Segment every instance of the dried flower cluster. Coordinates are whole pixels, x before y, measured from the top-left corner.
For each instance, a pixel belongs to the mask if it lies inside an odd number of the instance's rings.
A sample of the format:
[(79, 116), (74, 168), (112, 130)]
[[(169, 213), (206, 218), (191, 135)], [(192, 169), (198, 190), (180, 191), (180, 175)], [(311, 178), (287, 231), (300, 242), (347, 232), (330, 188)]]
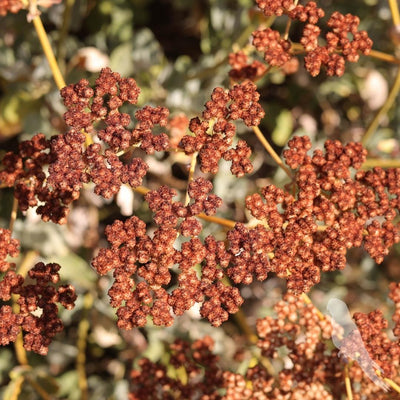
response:
[[(145, 198), (154, 214), (154, 222), (159, 226), (151, 238), (146, 232), (146, 224), (135, 215), (124, 222), (118, 220), (106, 228), (107, 239), (111, 245), (111, 249), (102, 249), (91, 263), (101, 275), (113, 270), (115, 280), (109, 292), (112, 306), (118, 308), (118, 326), (126, 329), (147, 324), (146, 316), (150, 315), (156, 325), (169, 325), (173, 323), (172, 311), (177, 315), (181, 315), (197, 302), (202, 303), (201, 314), (217, 327), (228, 318), (228, 313), (233, 313), (238, 310), (243, 301), (237, 288), (230, 287), (221, 282), (224, 273), (220, 268), (226, 266), (229, 261), (229, 256), (223, 242), (217, 241), (212, 236), (208, 236), (203, 244), (198, 237), (202, 229), (202, 225), (196, 216), (204, 211), (208, 215), (213, 215), (221, 204), (221, 199), (210, 192), (212, 188), (211, 182), (199, 177), (190, 183), (188, 192), (192, 202), (185, 207), (181, 202), (172, 200), (176, 192), (164, 185), (157, 190), (149, 192)], [(192, 238), (183, 243), (179, 251), (174, 247), (178, 234)], [(178, 287), (171, 292), (167, 291), (173, 274), (178, 274)], [(196, 271), (196, 266), (201, 263), (202, 267), (200, 277)]]
[[(251, 275), (255, 273), (258, 279), (263, 278), (270, 271), (287, 280), (289, 291), (296, 293), (307, 291), (320, 280), (320, 272), (340, 270), (346, 266), (346, 253), (348, 249), (364, 245), (365, 249), (377, 263), (381, 263), (392, 245), (400, 241), (399, 224), (393, 221), (400, 211), (400, 168), (390, 168), (386, 170), (377, 167), (370, 171), (359, 170), (365, 159), (366, 152), (359, 143), (350, 143), (344, 146), (339, 141), (326, 141), (325, 152), (316, 149), (311, 156), (306, 153), (312, 147), (308, 137), (295, 137), (288, 142), (288, 148), (284, 153), (285, 161), (295, 172), (294, 182), (296, 194), (294, 195), (272, 185), (262, 188), (262, 196), (257, 193), (246, 198), (246, 206), (254, 217), (263, 223), (254, 228), (247, 228), (242, 224), (237, 224), (235, 229), (227, 235), (240, 255), (234, 258), (234, 273), (228, 270), (228, 274), (235, 283), (245, 283), (251, 279)], [(264, 258), (270, 253), (272, 259), (267, 265)]]
[[(225, 285), (222, 280), (227, 277), (235, 284), (250, 284), (254, 278), (263, 282), (271, 271), (286, 280), (289, 291), (296, 294), (307, 291), (319, 282), (321, 273), (345, 268), (347, 250), (362, 245), (378, 263), (382, 262), (390, 247), (400, 241), (399, 225), (393, 222), (400, 209), (400, 169), (386, 169), (376, 168), (367, 172), (360, 169), (367, 153), (359, 143), (350, 143), (344, 146), (337, 141), (326, 141), (325, 152), (316, 149), (311, 157), (307, 152), (312, 147), (308, 137), (294, 137), (289, 143), (284, 155), (287, 165), (296, 172), (292, 185), (295, 195), (271, 185), (262, 189), (262, 195), (254, 194), (246, 198), (246, 207), (260, 223), (252, 228), (238, 222), (227, 234), (225, 243), (208, 236), (204, 241), (199, 240), (203, 226), (196, 217), (202, 212), (212, 216), (223, 201), (211, 193), (212, 183), (201, 177), (190, 183), (188, 193), (193, 202), (185, 207), (181, 202), (172, 200), (177, 192), (165, 186), (148, 193), (146, 197), (149, 207), (154, 213), (154, 221), (158, 226), (152, 238), (146, 233), (146, 224), (135, 216), (123, 222), (118, 220), (106, 228), (106, 234), (112, 249), (102, 249), (92, 263), (101, 275), (113, 270), (115, 281), (110, 291), (111, 304), (118, 308), (119, 326), (128, 329), (146, 324), (146, 316), (151, 315), (156, 325), (170, 325), (174, 322), (171, 312), (178, 316), (198, 302), (202, 303), (201, 314), (217, 327), (228, 318), (228, 314), (236, 311), (243, 301), (237, 288)], [(178, 287), (169, 292), (172, 273), (177, 274)], [(175, 240), (179, 234), (191, 238), (180, 247)]]
[[(136, 112), (137, 123), (134, 129), (126, 129), (132, 120), (128, 114), (119, 112), (119, 108), (125, 103), (136, 104), (140, 90), (132, 78), (122, 78), (118, 74), (105, 67), (101, 72), (94, 89), (90, 87), (88, 81), (83, 79), (77, 84), (68, 86), (61, 90), (61, 95), (68, 110), (63, 117), (70, 128), (65, 134), (56, 135), (47, 141), (43, 134), (38, 134), (28, 141), (21, 142), (18, 155), (10, 152), (5, 155), (2, 161), (3, 168), (0, 172), (0, 182), (5, 185), (15, 187), (15, 196), (18, 200), (20, 209), (24, 211), (31, 207), (37, 206), (37, 213), (41, 215), (43, 220), (63, 224), (68, 214), (68, 206), (79, 197), (83, 183), (94, 182), (94, 192), (108, 199), (118, 192), (122, 183), (127, 183), (134, 187), (139, 186), (149, 167), (141, 158), (131, 158), (126, 164), (120, 160), (117, 154), (118, 150), (125, 150), (130, 146), (138, 146), (148, 153), (164, 150), (169, 147), (167, 134), (152, 135), (152, 129), (158, 124), (164, 127), (167, 123), (168, 110), (161, 107), (146, 107)], [(102, 142), (84, 145), (89, 135), (96, 136)], [(48, 164), (48, 174), (43, 169)]]
[[(302, 33), (300, 43), (305, 53), (304, 59), (306, 68), (312, 76), (317, 76), (320, 72), (321, 68), (324, 67), (328, 76), (340, 76), (344, 73), (346, 61), (357, 62), (360, 54), (368, 55), (372, 47), (372, 41), (368, 36), (367, 32), (357, 30), (360, 22), (359, 17), (349, 14), (344, 15), (337, 11), (332, 14), (327, 22), (329, 30), (325, 36), (325, 45), (320, 45), (319, 40), (321, 29), (318, 25), (320, 19), (324, 17), (325, 13), (314, 1), (307, 2), (303, 5), (291, 0), (255, 0), (258, 6), (266, 16), (276, 16), (287, 15), (291, 21), (299, 21), (305, 24)], [(297, 70), (298, 62), (294, 56), (295, 50), (294, 45), (286, 35), (282, 35), (279, 31), (268, 28), (253, 31), (253, 44), (258, 51), (264, 53), (264, 59), (270, 67), (280, 67), (286, 73), (292, 73)], [(231, 55), (230, 62), (232, 69), (229, 75), (236, 81), (247, 79), (255, 80), (264, 74), (265, 70), (256, 60), (249, 64), (246, 54), (239, 52)]]
[[(21, 329), (24, 333), (24, 345), (25, 349), (44, 355), (47, 351), (53, 337), (63, 329), (63, 323), (58, 317), (58, 307), (56, 303), (60, 303), (65, 309), (73, 309), (76, 297), (74, 288), (70, 285), (58, 285), (60, 278), (58, 272), (61, 267), (54, 263), (50, 264), (38, 263), (28, 272), (29, 282), (15, 272), (15, 265), (5, 261), (6, 254), (16, 258), (19, 252), (19, 241), (12, 239), (10, 230), (0, 228), (1, 270), (3, 274), (0, 283), (0, 299), (4, 302), (10, 301), (12, 297), (17, 298), (16, 302), (20, 308), (17, 313), (11, 306), (6, 304), (0, 306), (0, 344), (5, 345), (15, 341)], [(40, 310), (41, 314), (36, 313)]]
[(22, 0), (0, 0), (0, 16), (5, 16), (8, 12), (13, 13), (18, 13), (24, 6)]
[[(291, 295), (286, 295), (274, 307), (275, 316), (257, 320), (257, 330), (259, 338), (257, 345), (261, 350), (261, 359), (255, 366), (248, 368), (244, 375), (235, 373), (222, 369), (218, 362), (218, 357), (212, 354), (213, 341), (207, 337), (189, 344), (181, 340), (175, 341), (170, 347), (170, 363), (176, 371), (185, 370), (185, 379), (180, 379), (179, 373), (171, 374), (161, 362), (155, 363), (143, 358), (139, 363), (140, 369), (131, 371), (132, 382), (130, 400), (145, 398), (153, 399), (176, 398), (194, 399), (199, 398), (232, 400), (237, 399), (262, 399), (293, 400), (301, 398), (308, 400), (326, 399), (330, 400), (339, 399), (344, 392), (344, 375), (345, 359), (338, 359), (338, 350), (331, 344), (332, 326), (329, 318), (321, 317), (313, 305), (305, 303), (301, 298)], [(363, 341), (371, 357), (384, 372), (384, 376), (396, 383), (400, 382), (399, 374), (400, 348), (398, 341), (391, 341), (386, 334), (387, 322), (378, 310), (369, 314), (355, 313), (354, 318), (358, 327), (362, 333)], [(361, 399), (369, 396), (374, 399), (385, 400), (393, 398), (393, 392), (386, 393), (366, 376), (357, 361), (349, 365), (349, 374), (353, 382), (358, 383), (353, 392), (354, 399)], [(262, 356), (271, 359), (281, 359), (283, 363), (275, 363), (267, 369), (262, 363)], [(392, 284), (390, 297), (398, 299), (400, 291), (398, 285)]]
[(255, 84), (249, 81), (245, 81), (241, 84), (235, 85), (227, 92), (222, 88), (218, 87), (214, 89), (210, 100), (206, 104), (202, 115), (203, 119), (195, 117), (190, 121), (189, 129), (195, 136), (185, 135), (180, 142), (180, 147), (188, 154), (199, 153), (201, 171), (215, 174), (218, 170), (218, 163), (222, 158), (232, 162), (231, 172), (238, 177), (253, 171), (253, 167), (249, 159), (251, 150), (244, 140), (239, 140), (235, 148), (231, 148), (236, 131), (235, 125), (231, 122), (240, 119), (248, 126), (258, 126), (265, 113), (258, 101), (260, 97)]

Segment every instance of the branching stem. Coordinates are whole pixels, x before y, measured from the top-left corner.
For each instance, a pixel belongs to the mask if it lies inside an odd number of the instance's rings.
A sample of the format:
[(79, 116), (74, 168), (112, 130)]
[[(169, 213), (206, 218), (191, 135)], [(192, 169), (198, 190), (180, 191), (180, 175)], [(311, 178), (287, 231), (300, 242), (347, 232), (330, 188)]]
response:
[(267, 151), (278, 165), (278, 166), (282, 168), (290, 179), (292, 179), (292, 174), (290, 170), (283, 162), (279, 156), (272, 147), (258, 127), (259, 126), (253, 126), (252, 128), (258, 139)]

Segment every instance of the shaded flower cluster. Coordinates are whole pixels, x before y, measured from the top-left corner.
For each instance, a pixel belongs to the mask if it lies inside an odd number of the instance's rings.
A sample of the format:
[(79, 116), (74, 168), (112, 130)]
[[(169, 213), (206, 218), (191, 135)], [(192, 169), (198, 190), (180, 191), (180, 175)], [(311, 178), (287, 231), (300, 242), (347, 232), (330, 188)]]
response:
[(13, 295), (17, 298), (16, 302), (20, 308), (17, 313), (9, 304), (2, 304), (0, 310), (0, 344), (5, 345), (15, 341), (21, 330), (24, 334), (23, 339), (25, 349), (43, 355), (47, 354), (48, 349), (53, 337), (63, 329), (62, 321), (58, 317), (58, 307), (56, 303), (60, 303), (65, 308), (69, 310), (73, 308), (76, 297), (74, 288), (70, 285), (58, 285), (60, 278), (58, 272), (61, 267), (54, 263), (48, 264), (38, 263), (27, 273), (30, 279), (28, 283), (21, 275), (16, 273), (14, 264), (6, 263), (5, 258), (6, 253), (14, 257), (18, 255), (18, 241), (10, 238), (11, 232), (4, 229), (0, 229), (1, 272), (3, 273), (0, 283), (0, 299), (4, 302), (9, 302)]
[[(308, 400), (326, 399), (330, 400), (339, 399), (346, 391), (344, 381), (345, 361), (338, 359), (338, 350), (332, 346), (331, 339), (333, 329), (330, 319), (319, 313), (316, 308), (299, 297), (288, 294), (274, 305), (274, 315), (257, 320), (258, 346), (262, 352), (256, 365), (248, 368), (244, 375), (223, 369), (219, 363), (219, 358), (212, 353), (213, 341), (208, 337), (189, 343), (178, 338), (167, 350), (170, 355), (169, 368), (162, 362), (153, 362), (146, 358), (139, 360), (139, 368), (131, 372), (130, 400), (148, 398), (154, 400), (174, 397), (189, 399), (202, 398), (228, 400), (242, 399), (246, 400), (257, 399), (265, 400), (269, 399), (290, 400), (302, 398)], [(363, 341), (372, 357), (384, 371), (384, 376), (390, 378), (396, 385), (400, 380), (398, 372), (400, 348), (398, 342), (389, 340), (385, 331), (387, 324), (379, 312), (375, 311), (369, 314), (355, 313), (354, 318), (363, 336)], [(360, 399), (370, 396), (382, 400), (393, 398), (393, 392), (385, 392), (367, 377), (357, 361), (347, 367), (352, 381), (359, 384), (353, 386), (353, 398)], [(266, 367), (265, 359), (280, 361), (271, 363)], [(171, 374), (171, 367), (175, 372)]]
[(218, 87), (214, 89), (210, 100), (206, 104), (202, 115), (203, 119), (197, 117), (190, 120), (189, 129), (195, 136), (186, 135), (182, 139), (179, 146), (188, 154), (199, 153), (201, 171), (214, 173), (218, 172), (218, 163), (221, 158), (232, 162), (231, 172), (240, 178), (246, 173), (252, 172), (253, 168), (249, 158), (252, 151), (244, 141), (240, 140), (235, 148), (231, 148), (236, 131), (236, 126), (231, 122), (240, 119), (248, 126), (258, 126), (265, 113), (258, 101), (260, 96), (256, 89), (256, 85), (248, 80), (240, 84), (235, 85), (227, 92), (222, 88)]
[[(328, 76), (340, 76), (344, 73), (346, 61), (357, 62), (360, 54), (368, 55), (372, 47), (372, 42), (366, 31), (358, 31), (360, 21), (358, 17), (350, 14), (344, 15), (337, 11), (332, 14), (327, 22), (330, 31), (325, 34), (325, 45), (319, 45), (319, 37), (322, 29), (317, 25), (319, 21), (325, 14), (323, 10), (317, 7), (316, 2), (310, 1), (304, 5), (298, 4), (291, 0), (255, 0), (258, 6), (266, 16), (280, 16), (285, 14), (292, 20), (296, 20), (305, 23), (300, 42), (306, 54), (304, 59), (306, 68), (312, 76), (316, 76), (320, 73), (321, 67), (324, 67)], [(293, 59), (293, 45), (287, 37), (282, 38), (279, 32), (270, 28), (253, 31), (253, 44), (259, 52), (263, 52), (265, 61), (271, 66), (284, 67)]]
[(5, 16), (8, 12), (13, 13), (18, 13), (24, 6), (23, 2), (20, 0), (0, 0), (0, 16)]
[[(280, 358), (279, 350), (283, 345), (286, 350), (285, 354), (290, 360), (290, 367), (283, 368), (278, 374), (279, 380), (276, 387), (271, 393), (271, 398), (288, 399), (296, 398), (292, 390), (293, 385), (298, 389), (304, 399), (338, 399), (345, 392), (344, 385), (344, 365), (345, 359), (338, 360), (338, 349), (332, 349), (330, 340), (333, 330), (330, 319), (323, 315), (319, 314), (312, 304), (306, 304), (303, 299), (288, 294), (274, 306), (275, 317), (266, 317), (257, 321), (257, 329), (260, 339), (258, 343), (263, 355), (267, 357)], [(398, 372), (400, 349), (398, 341), (391, 341), (386, 333), (387, 323), (380, 311), (374, 311), (368, 314), (355, 313), (353, 317), (362, 336), (361, 346), (365, 346), (371, 358), (383, 371), (384, 376), (398, 383), (400, 379)], [(367, 377), (362, 367), (362, 359), (348, 365), (349, 374), (351, 381), (360, 384), (353, 386), (353, 398), (361, 399), (367, 396), (379, 399), (393, 399), (393, 392), (386, 392)], [(360, 350), (358, 346), (355, 355)]]
[(233, 266), (228, 269), (228, 274), (235, 283), (248, 283), (254, 274), (259, 279), (264, 279), (269, 271), (287, 280), (289, 291), (296, 293), (307, 291), (320, 280), (320, 272), (340, 270), (346, 266), (346, 253), (348, 249), (364, 245), (365, 249), (377, 263), (381, 263), (392, 245), (400, 241), (399, 224), (393, 221), (400, 211), (400, 169), (392, 168), (385, 170), (379, 167), (369, 171), (359, 170), (366, 156), (366, 152), (359, 143), (350, 143), (344, 146), (339, 141), (326, 141), (325, 152), (316, 149), (311, 156), (306, 153), (312, 147), (308, 137), (295, 137), (288, 142), (288, 149), (283, 152), (286, 162), (295, 172), (294, 181), (295, 195), (271, 185), (262, 189), (262, 195), (256, 194), (247, 197), (246, 206), (256, 219), (263, 222), (254, 228), (249, 228), (239, 223), (228, 235), (233, 251), (238, 253), (232, 260)]
[(229, 72), (229, 76), (236, 82), (247, 80), (255, 81), (259, 79), (266, 73), (267, 69), (266, 65), (260, 61), (254, 60), (250, 63), (248, 55), (243, 51), (237, 51), (239, 52), (229, 54), (229, 62), (231, 69)]

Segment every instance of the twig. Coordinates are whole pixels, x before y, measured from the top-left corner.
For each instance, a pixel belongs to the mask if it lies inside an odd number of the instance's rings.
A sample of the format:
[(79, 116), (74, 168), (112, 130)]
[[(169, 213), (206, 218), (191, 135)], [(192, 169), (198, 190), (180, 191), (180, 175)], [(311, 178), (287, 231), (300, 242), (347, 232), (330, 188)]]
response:
[(400, 168), (400, 160), (398, 159), (385, 159), (371, 158), (367, 158), (367, 159), (363, 164), (361, 168), (364, 169), (369, 169), (374, 167), (391, 168)]
[(189, 192), (189, 186), (193, 179), (196, 166), (197, 158), (198, 153), (196, 151), (191, 157), (191, 161), (188, 178), (187, 185), (186, 193), (185, 198), (185, 206), (187, 206), (188, 205), (190, 201)]
[[(23, 339), (22, 328), (14, 343), (15, 350), (17, 359), (20, 365), (29, 366), (29, 363), (27, 357), (26, 351), (23, 345)], [(31, 268), (34, 262), (38, 255), (38, 252), (31, 250), (26, 253), (17, 271), (18, 274), (25, 278), (29, 269)], [(13, 305), (12, 303), (13, 312), (17, 314), (19, 311), (19, 306), (17, 302), (19, 295), (13, 294), (12, 299)]]
[(393, 104), (395, 100), (400, 89), (400, 67), (397, 71), (395, 80), (389, 94), (384, 104), (381, 108), (377, 113), (370, 124), (363, 137), (361, 142), (365, 146), (379, 125), (383, 116), (386, 114)]
[(78, 339), (77, 343), (78, 353), (76, 361), (76, 366), (78, 374), (78, 381), (79, 387), (81, 391), (81, 400), (87, 400), (89, 396), (88, 391), (88, 385), (86, 372), (85, 368), (86, 356), (86, 352), (87, 338), (90, 325), (88, 318), (88, 313), (93, 304), (93, 297), (90, 293), (86, 293), (84, 297), (83, 314), (82, 319), (79, 324), (78, 329)]
[(375, 50), (371, 50), (369, 54), (368, 55), (374, 58), (375, 58), (392, 63), (396, 64), (400, 64), (400, 59), (390, 54), (385, 53), (380, 51)]
[(389, 5), (391, 12), (393, 22), (394, 26), (396, 26), (400, 25), (400, 15), (397, 0), (388, 0)]
[(288, 167), (286, 166), (278, 155), (266, 139), (261, 131), (258, 127), (259, 126), (253, 126), (252, 128), (257, 137), (261, 143), (274, 160), (285, 172), (290, 179), (292, 179), (292, 174)]
[(49, 64), (56, 84), (59, 90), (66, 86), (64, 79), (61, 73), (55, 57), (52, 49), (47, 35), (41, 20), (39, 16), (37, 16), (32, 20), (37, 33), (44, 53)]
[(351, 383), (349, 375), (349, 371), (348, 364), (346, 364), (344, 368), (345, 380), (345, 384), (347, 395), (348, 400), (353, 400), (353, 396), (352, 392)]

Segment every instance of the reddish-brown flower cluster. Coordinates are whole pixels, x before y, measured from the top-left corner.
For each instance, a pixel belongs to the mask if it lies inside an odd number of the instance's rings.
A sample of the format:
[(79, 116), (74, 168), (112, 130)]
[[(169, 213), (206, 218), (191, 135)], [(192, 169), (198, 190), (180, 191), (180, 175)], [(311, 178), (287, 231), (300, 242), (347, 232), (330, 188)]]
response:
[[(154, 400), (170, 398), (195, 399), (234, 400), (269, 399), (268, 394), (271, 390), (273, 379), (263, 366), (259, 365), (249, 368), (245, 376), (222, 369), (218, 362), (220, 358), (212, 353), (214, 342), (210, 337), (205, 337), (190, 344), (182, 340), (177, 340), (169, 347), (170, 359), (168, 368), (161, 362), (154, 363), (146, 358), (139, 360), (139, 369), (131, 371), (131, 388), (129, 396), (129, 400), (144, 399), (150, 399)], [(175, 374), (177, 378), (170, 376), (171, 367), (178, 371), (184, 371), (185, 380), (179, 378), (179, 373)]]
[[(187, 399), (202, 398), (228, 400), (242, 399), (246, 400), (257, 399), (265, 400), (269, 399), (290, 400), (301, 398), (308, 400), (326, 399), (330, 400), (339, 399), (346, 391), (344, 381), (345, 359), (338, 359), (338, 350), (332, 346), (331, 338), (333, 329), (329, 318), (322, 317), (312, 304), (306, 304), (301, 298), (291, 295), (287, 295), (274, 306), (274, 316), (269, 316), (257, 321), (258, 343), (262, 356), (268, 359), (276, 359), (282, 362), (270, 364), (273, 371), (267, 370), (262, 362), (248, 369), (244, 375), (223, 370), (218, 363), (218, 358), (212, 354), (213, 342), (207, 337), (189, 344), (181, 340), (177, 340), (170, 347), (170, 365), (178, 371), (185, 371), (186, 381), (171, 377), (179, 375), (168, 373), (165, 365), (160, 362), (154, 363), (147, 359), (139, 360), (140, 369), (132, 371), (131, 376), (132, 381), (130, 399), (148, 398), (153, 399), (162, 399), (169, 395)], [(400, 382), (399, 369), (400, 346), (397, 342), (389, 340), (385, 331), (387, 324), (380, 312), (376, 311), (369, 314), (355, 313), (354, 318), (359, 329), (362, 333), (362, 346), (366, 346), (371, 357), (383, 371), (384, 376), (396, 383)], [(367, 377), (361, 366), (362, 360), (355, 361), (347, 367), (352, 381), (359, 384), (353, 386), (353, 397), (359, 400), (368, 396), (378, 399), (385, 400), (393, 398), (393, 392), (386, 393), (377, 385)]]
[[(284, 345), (292, 366), (281, 370), (278, 375), (280, 379), (275, 383), (279, 385), (271, 393), (273, 398), (292, 399), (292, 387), (302, 388), (300, 392), (305, 399), (337, 399), (345, 392), (343, 373), (346, 349), (341, 347), (341, 352), (344, 356), (341, 363), (337, 358), (338, 352), (336, 348), (331, 350), (330, 338), (332, 334), (332, 326), (329, 318), (323, 318), (319, 317), (313, 305), (308, 304), (294, 296), (286, 295), (283, 300), (278, 302), (274, 308), (277, 316), (263, 318), (257, 322), (257, 330), (260, 337), (258, 344), (265, 356), (275, 358), (280, 357), (277, 350)], [(370, 361), (376, 362), (378, 367), (382, 368), (384, 376), (396, 382), (400, 381), (398, 370), (400, 354), (400, 349), (398, 341), (391, 341), (386, 334), (387, 322), (379, 311), (374, 311), (369, 314), (355, 313), (354, 318), (362, 338), (361, 343), (352, 342), (351, 333), (341, 344), (346, 347), (345, 340), (349, 343), (358, 346), (353, 353), (355, 362), (349, 365), (349, 373), (352, 382), (360, 383), (358, 387), (353, 386), (353, 398), (362, 399), (365, 395), (379, 399), (388, 399), (393, 398), (393, 392), (386, 393), (365, 374), (366, 368), (361, 357), (357, 357), (361, 348), (365, 347), (369, 354), (369, 367), (375, 373)]]
[[(214, 215), (222, 200), (210, 193), (213, 184), (201, 177), (190, 183), (188, 193), (193, 202), (185, 206), (180, 201), (173, 201), (176, 192), (165, 185), (145, 195), (149, 206), (154, 213), (154, 221), (159, 227), (152, 238), (146, 233), (146, 224), (134, 216), (124, 222), (116, 221), (105, 230), (112, 249), (102, 249), (92, 263), (101, 275), (113, 270), (115, 281), (110, 291), (111, 304), (118, 308), (119, 326), (128, 329), (146, 324), (146, 315), (151, 315), (157, 325), (170, 325), (173, 321), (170, 311), (179, 316), (197, 302), (202, 303), (201, 314), (217, 327), (228, 318), (228, 314), (236, 311), (243, 301), (237, 289), (221, 283), (226, 275), (236, 284), (249, 284), (255, 279), (264, 281), (271, 271), (286, 280), (289, 292), (298, 293), (307, 291), (319, 282), (321, 272), (340, 270), (346, 266), (346, 253), (349, 248), (363, 246), (379, 264), (393, 244), (400, 241), (399, 225), (393, 222), (400, 209), (400, 169), (386, 169), (376, 168), (371, 171), (359, 170), (366, 156), (366, 152), (359, 143), (350, 143), (344, 146), (337, 141), (326, 141), (325, 152), (316, 149), (311, 157), (307, 152), (312, 147), (308, 137), (294, 137), (289, 143), (284, 155), (286, 162), (295, 172), (292, 190), (294, 195), (272, 185), (262, 188), (262, 195), (256, 194), (247, 197), (246, 206), (254, 217), (263, 222), (252, 228), (238, 222), (227, 234), (226, 245), (209, 236), (203, 242), (198, 238), (203, 228), (196, 216), (203, 212)], [(178, 287), (168, 293), (172, 270), (178, 272)], [(175, 249), (175, 241), (179, 233), (192, 239), (183, 243), (180, 250)], [(200, 265), (200, 272), (194, 269)]]
[(400, 283), (395, 284), (394, 282), (390, 284), (389, 288), (390, 290), (389, 297), (395, 304), (395, 312), (393, 313), (392, 320), (394, 321), (395, 325), (393, 329), (393, 331), (394, 335), (400, 338)]
[(20, 0), (0, 0), (0, 16), (4, 16), (9, 12), (14, 13), (18, 13), (24, 6), (23, 2)]
[[(106, 228), (107, 239), (111, 245), (111, 249), (102, 249), (91, 263), (101, 275), (113, 270), (115, 280), (109, 292), (112, 306), (118, 308), (118, 326), (127, 329), (146, 325), (146, 316), (151, 315), (156, 325), (171, 325), (173, 321), (171, 310), (176, 315), (181, 315), (197, 302), (202, 303), (200, 314), (216, 326), (227, 320), (229, 313), (236, 313), (243, 301), (237, 288), (230, 287), (222, 283), (223, 271), (219, 268), (228, 266), (230, 256), (226, 251), (223, 242), (216, 241), (212, 236), (206, 237), (204, 245), (197, 237), (202, 229), (202, 225), (195, 216), (204, 211), (207, 215), (213, 215), (221, 204), (221, 199), (210, 193), (213, 184), (203, 178), (199, 178), (190, 183), (188, 193), (193, 202), (185, 206), (180, 202), (175, 202), (171, 199), (176, 195), (175, 191), (165, 186), (160, 187), (157, 191), (151, 191), (146, 196), (149, 207), (154, 213), (154, 221), (159, 227), (151, 238), (146, 232), (146, 224), (135, 216), (124, 221), (116, 221)], [(173, 270), (178, 271), (178, 287), (169, 294), (168, 290)], [(179, 233), (183, 236), (190, 236), (190, 240), (182, 243), (180, 251), (175, 248), (175, 242)], [(202, 265), (200, 278), (195, 268), (198, 264)]]
[[(256, 219), (265, 222), (254, 228), (247, 228), (242, 224), (238, 224), (228, 235), (232, 248), (238, 255), (232, 259), (233, 266), (228, 269), (228, 274), (235, 283), (247, 283), (255, 273), (258, 279), (265, 279), (267, 272), (273, 272), (288, 281), (288, 289), (292, 292), (300, 292), (307, 291), (320, 280), (320, 272), (339, 270), (345, 267), (347, 249), (364, 245), (365, 250), (380, 264), (392, 245), (400, 241), (399, 223), (395, 225), (393, 221), (400, 211), (400, 169), (391, 168), (386, 170), (375, 168), (371, 171), (359, 170), (366, 156), (366, 152), (359, 143), (350, 143), (344, 146), (339, 141), (326, 141), (325, 146), (325, 154), (320, 150), (315, 150), (312, 156), (306, 153), (312, 147), (308, 137), (296, 137), (288, 142), (289, 149), (284, 152), (285, 161), (295, 172), (295, 186), (298, 193), (294, 196), (272, 185), (262, 188), (262, 196), (255, 194), (246, 198), (246, 206)], [(267, 260), (269, 253), (271, 260)]]
[(203, 337), (205, 338), (195, 341), (190, 346), (187, 342), (177, 339), (170, 347), (171, 354), (170, 365), (177, 370), (184, 368), (187, 378), (187, 382), (171, 377), (168, 375), (166, 366), (160, 363), (154, 363), (145, 358), (139, 361), (140, 370), (133, 370), (131, 373), (131, 380), (132, 384), (129, 396), (129, 400), (178, 398), (185, 399), (206, 398), (218, 400), (222, 398), (217, 393), (217, 389), (221, 387), (223, 382), (222, 373), (217, 363), (219, 358), (212, 353), (214, 345), (213, 340), (209, 337)]
[(15, 313), (10, 305), (2, 304), (0, 310), (0, 344), (5, 345), (15, 341), (21, 329), (24, 333), (24, 348), (43, 355), (47, 353), (49, 345), (53, 337), (63, 329), (62, 321), (58, 317), (58, 307), (55, 303), (59, 303), (68, 310), (73, 308), (76, 297), (74, 288), (70, 285), (57, 285), (60, 279), (58, 271), (61, 267), (57, 264), (50, 264), (38, 263), (28, 272), (29, 278), (34, 282), (27, 284), (22, 276), (15, 272), (15, 265), (6, 262), (4, 257), (8, 254), (14, 257), (18, 255), (19, 242), (11, 237), (11, 231), (4, 229), (0, 229), (1, 272), (5, 274), (0, 281), (0, 299), (4, 302), (10, 301), (13, 295), (18, 296), (19, 313)]
[(247, 79), (253, 81), (260, 79), (264, 75), (267, 70), (265, 64), (257, 60), (253, 60), (250, 64), (249, 62), (249, 58), (244, 51), (239, 51), (236, 53), (230, 53), (229, 58), (229, 64), (231, 65), (231, 69), (229, 72), (229, 76), (236, 82), (243, 81)]
[[(305, 66), (312, 76), (317, 76), (324, 65), (328, 76), (342, 76), (345, 69), (345, 61), (357, 62), (360, 54), (368, 55), (372, 47), (372, 41), (368, 36), (367, 32), (357, 30), (360, 22), (359, 17), (349, 14), (343, 15), (337, 11), (333, 13), (327, 23), (330, 30), (325, 37), (326, 44), (323, 46), (319, 45), (318, 40), (322, 29), (316, 24), (325, 14), (323, 10), (317, 7), (316, 2), (310, 1), (303, 5), (297, 4), (292, 0), (255, 0), (266, 16), (279, 16), (286, 14), (290, 19), (304, 22), (305, 24), (300, 42), (305, 50)], [(287, 65), (293, 57), (293, 48), (291, 42), (286, 38), (282, 38), (280, 32), (267, 28), (253, 32), (253, 44), (257, 50), (263, 52), (265, 61), (271, 66), (281, 67)]]
[(190, 122), (189, 127), (194, 136), (185, 135), (182, 139), (180, 145), (187, 155), (199, 152), (201, 171), (214, 173), (218, 172), (218, 163), (221, 158), (232, 161), (231, 172), (239, 177), (252, 171), (253, 167), (249, 159), (251, 151), (247, 144), (243, 141), (239, 141), (236, 148), (231, 148), (236, 131), (236, 127), (231, 121), (242, 119), (247, 126), (258, 126), (265, 113), (258, 101), (260, 96), (254, 83), (247, 81), (234, 86), (227, 92), (221, 87), (215, 88), (209, 101), (205, 105), (203, 113), (203, 120), (194, 117)]
[[(132, 146), (140, 147), (148, 153), (165, 150), (170, 145), (166, 134), (153, 135), (152, 130), (157, 125), (166, 126), (169, 111), (161, 107), (146, 107), (136, 112), (137, 124), (133, 130), (126, 129), (131, 121), (130, 116), (118, 110), (126, 102), (135, 104), (140, 91), (132, 78), (121, 78), (119, 74), (112, 72), (108, 67), (101, 71), (94, 89), (90, 87), (88, 81), (83, 79), (77, 84), (64, 87), (61, 92), (67, 111), (64, 116), (66, 123), (70, 127), (69, 131), (46, 140), (43, 134), (38, 134), (30, 140), (21, 143), (18, 155), (10, 152), (5, 155), (2, 161), (3, 168), (0, 172), (0, 182), (6, 185), (15, 187), (15, 196), (18, 200), (20, 209), (24, 211), (31, 207), (37, 206), (37, 213), (41, 215), (43, 220), (62, 224), (66, 222), (69, 205), (78, 198), (83, 184), (92, 181), (95, 185), (94, 192), (108, 199), (118, 192), (122, 183), (128, 183), (133, 187), (139, 186), (149, 167), (141, 158), (132, 158), (125, 163), (119, 159), (117, 152)], [(84, 146), (88, 135), (97, 136), (102, 142)], [(47, 175), (44, 165), (49, 165)]]

